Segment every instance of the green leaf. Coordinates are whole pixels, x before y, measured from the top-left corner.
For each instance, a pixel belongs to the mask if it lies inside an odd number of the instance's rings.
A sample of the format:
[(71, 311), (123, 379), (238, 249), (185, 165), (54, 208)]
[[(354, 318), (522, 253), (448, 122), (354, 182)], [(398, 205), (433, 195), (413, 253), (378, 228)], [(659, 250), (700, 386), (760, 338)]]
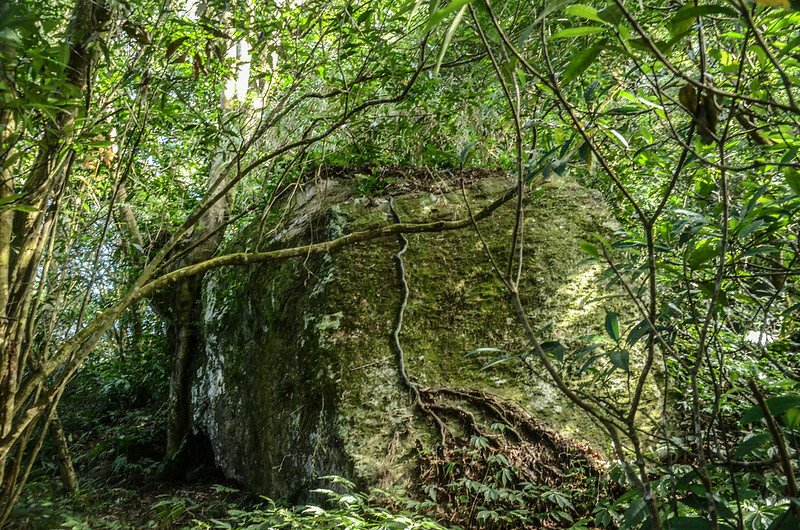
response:
[(531, 26), (536, 26), (546, 17), (551, 13), (559, 10), (563, 7), (571, 4), (574, 0), (552, 0), (545, 2), (546, 4), (544, 8), (536, 19), (532, 22)]
[(535, 29), (537, 29), (542, 20), (551, 13), (554, 12), (571, 3), (573, 0), (555, 0), (557, 1), (548, 2), (537, 18), (523, 30), (517, 40), (518, 47), (522, 47), (526, 42)]
[(715, 239), (705, 239), (696, 244), (695, 248), (689, 257), (688, 262), (689, 266), (693, 269), (699, 268), (703, 264), (709, 261), (718, 255), (719, 255), (721, 249), (719, 241)]
[(778, 51), (778, 55), (781, 56), (785, 55), (792, 51), (796, 47), (800, 44), (800, 34), (790, 41), (783, 47)]
[(767, 433), (761, 433), (752, 436), (737, 445), (733, 452), (733, 456), (736, 458), (742, 458), (751, 454), (771, 441), (771, 436)]
[(455, 0), (443, 8), (432, 13), (424, 30), (426, 33), (440, 23), (448, 15), (464, 8), (469, 4), (471, 0)]
[(756, 4), (757, 4), (769, 7), (777, 7), (785, 9), (800, 9), (800, 3), (795, 0), (754, 0)]
[(650, 330), (650, 326), (647, 320), (643, 319), (631, 330), (626, 340), (627, 345), (632, 346), (639, 340), (646, 335), (647, 335)]
[(737, 13), (732, 9), (726, 7), (714, 5), (707, 5), (701, 6), (687, 5), (678, 10), (676, 14), (670, 22), (670, 31), (673, 35), (677, 35), (683, 33), (689, 29), (695, 19), (701, 16), (717, 14), (737, 18)]
[(469, 142), (462, 150), (459, 155), (459, 159), (462, 166), (466, 163), (473, 151), (475, 147), (475, 142)]
[(564, 10), (567, 15), (579, 17), (598, 22), (605, 22), (598, 14), (598, 11), (592, 7), (582, 4), (575, 4), (570, 6), (569, 6)]
[(615, 367), (627, 372), (629, 371), (629, 352), (626, 350), (614, 350), (609, 353), (609, 357), (611, 362)]
[(623, 11), (615, 4), (611, 3), (597, 13), (600, 19), (611, 24), (615, 25), (619, 24), (622, 20), (624, 16)]
[(374, 12), (374, 9), (367, 9), (367, 10), (362, 13), (362, 14), (358, 16), (357, 21), (358, 24), (363, 25), (369, 25), (369, 23), (370, 19)]
[(649, 54), (655, 57), (656, 55), (651, 47), (651, 43), (660, 53), (666, 53), (674, 43), (672, 40), (675, 39), (680, 40), (681, 36), (677, 36), (669, 41), (653, 40), (649, 42), (643, 38), (629, 39), (627, 42), (632, 48)]
[(541, 349), (546, 353), (551, 355), (560, 362), (563, 362), (565, 353), (565, 348), (563, 344), (557, 341), (549, 341), (541, 344)]
[(709, 520), (703, 517), (680, 516), (669, 519), (666, 523), (666, 528), (669, 530), (705, 530), (713, 528)]
[(433, 76), (437, 77), (447, 49), (467, 8), (467, 5), (463, 5), (454, 18), (449, 26), (444, 38), (433, 72)]
[(13, 194), (5, 197), (0, 198), (0, 206), (15, 202), (16, 201), (23, 197), (24, 194)]
[(609, 240), (605, 237), (599, 234), (595, 233), (594, 236), (597, 240), (606, 250), (611, 251), (613, 250), (613, 246)]
[(582, 358), (588, 354), (591, 353), (597, 349), (602, 347), (603, 345), (599, 343), (591, 343), (585, 345), (579, 349), (575, 353), (575, 358), (578, 359)]
[(492, 367), (506, 362), (510, 360), (516, 359), (519, 357), (516, 355), (506, 355), (504, 356), (496, 357), (482, 366), (480, 370), (486, 370)]
[(472, 356), (477, 355), (483, 353), (505, 353), (505, 351), (501, 349), (490, 347), (484, 347), (482, 348), (478, 348), (470, 351), (465, 354), (465, 356)]
[(786, 411), (785, 416), (785, 422), (787, 427), (791, 428), (795, 428), (800, 427), (800, 408), (796, 407)]
[(788, 186), (796, 195), (800, 196), (800, 171), (793, 168), (787, 168), (784, 172), (784, 179)]
[(727, 502), (727, 500), (721, 497), (717, 493), (714, 496), (714, 504), (719, 515), (720, 516), (725, 519), (735, 519), (736, 515), (731, 509)]
[(626, 530), (630, 530), (644, 528), (639, 524), (645, 523), (648, 513), (647, 506), (644, 500), (641, 496), (637, 496), (630, 504), (625, 512), (620, 529)]
[(569, 38), (600, 33), (606, 30), (604, 27), (594, 26), (583, 26), (581, 27), (569, 28), (561, 30), (551, 36), (552, 40), (564, 38)]
[(165, 55), (165, 59), (169, 59), (178, 49), (185, 42), (190, 38), (187, 36), (183, 36), (171, 42), (167, 47)]
[(679, 22), (684, 20), (696, 18), (700, 16), (717, 14), (732, 17), (738, 17), (737, 12), (731, 8), (717, 5), (707, 5), (699, 6), (689, 5), (680, 9), (672, 19), (671, 23)]
[(618, 315), (613, 312), (607, 312), (605, 322), (605, 328), (608, 335), (610, 337), (616, 342), (620, 342), (620, 335)]
[(209, 24), (207, 24), (200, 22), (200, 26), (208, 32), (217, 37), (228, 40), (232, 40), (232, 37), (227, 33)]
[(628, 142), (624, 136), (615, 129), (609, 129), (609, 131), (614, 137), (618, 139), (621, 144), (627, 149), (630, 147)]
[(596, 246), (586, 241), (579, 242), (579, 246), (583, 251), (591, 256), (596, 259), (600, 258), (599, 252)]
[(782, 515), (774, 520), (767, 530), (795, 530), (800, 527), (800, 520), (792, 512), (792, 507), (790, 506)]
[[(800, 406), (800, 395), (794, 394), (773, 397), (766, 400), (766, 404), (769, 411), (774, 415), (780, 415), (796, 407)], [(759, 405), (755, 405), (749, 409), (742, 415), (741, 422), (744, 425), (755, 422), (764, 417), (763, 411)]]
[(582, 74), (597, 58), (603, 49), (603, 45), (594, 45), (573, 54), (565, 69), (561, 80), (564, 85), (572, 81)]
[(519, 84), (524, 87), (526, 85), (527, 79), (526, 81), (526, 76), (523, 68), (516, 68), (515, 70), (515, 74), (517, 77)]

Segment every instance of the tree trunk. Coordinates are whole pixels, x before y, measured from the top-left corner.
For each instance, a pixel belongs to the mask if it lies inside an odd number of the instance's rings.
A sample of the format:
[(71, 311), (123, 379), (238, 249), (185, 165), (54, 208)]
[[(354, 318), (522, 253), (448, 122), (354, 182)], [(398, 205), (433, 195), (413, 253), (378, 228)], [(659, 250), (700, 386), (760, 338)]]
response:
[(201, 352), (204, 345), (199, 324), (201, 307), (200, 301), (201, 283), (196, 277), (178, 285), (175, 289), (180, 294), (173, 309), (173, 321), (168, 324), (169, 347), (172, 355), (172, 366), (169, 389), (169, 411), (166, 454), (170, 457), (176, 455), (186, 441), (191, 429), (191, 366)]
[(54, 446), (60, 472), (65, 489), (71, 493), (76, 493), (79, 487), (78, 480), (71, 458), (65, 433), (59, 417), (56, 411), (51, 421), (49, 428), (50, 433)]
[[(190, 452), (189, 436), (192, 430), (191, 413), (191, 368), (204, 350), (204, 341), (202, 335), (202, 304), (201, 300), (203, 275), (198, 275), (171, 286), (167, 299), (168, 307), (161, 303), (158, 309), (169, 318), (168, 328), (170, 355), (173, 362), (170, 380), (169, 411), (165, 470), (169, 476), (185, 472), (185, 464), (190, 462), (185, 453)], [(186, 244), (177, 246), (173, 251), (177, 254), (186, 252), (185, 256), (175, 261), (171, 270), (207, 260), (216, 254), (223, 239), (224, 231), (231, 205), (231, 195), (222, 197), (206, 211), (198, 222)], [(227, 80), (225, 88), (220, 97), (220, 109), (223, 114), (229, 115), (232, 104), (245, 99), (249, 82), (249, 45), (244, 39), (233, 45), (229, 51), (229, 56), (235, 60), (234, 76)], [(220, 145), (209, 167), (207, 196), (212, 196), (226, 185), (229, 177), (223, 173), (226, 163), (226, 145)]]
[[(70, 147), (75, 136), (76, 120), (79, 107), (86, 102), (97, 48), (91, 44), (107, 31), (112, 12), (104, 0), (76, 0), (65, 42), (70, 49), (63, 80), (77, 98), (58, 102), (58, 107), (62, 109), (42, 133), (35, 160), (22, 183), (12, 169), (3, 164), (0, 197), (6, 199), (16, 193), (22, 193), (18, 203), (31, 208), (4, 209), (0, 217), (0, 442), (0, 482), (4, 484), (4, 494), (0, 504), (0, 522), (1, 526), (27, 475), (28, 464), (35, 460), (40, 444), (26, 451), (30, 434), (37, 424), (47, 433), (47, 423), (63, 388), (47, 388), (42, 367), (48, 362), (32, 344), (30, 326), (39, 308), (37, 275), (48, 268), (43, 262), (58, 215), (63, 184), (68, 177), (73, 152)], [(14, 115), (4, 111), (0, 119), (4, 141), (14, 132)], [(26, 400), (33, 398), (34, 402), (43, 394), (48, 400), (33, 406)]]

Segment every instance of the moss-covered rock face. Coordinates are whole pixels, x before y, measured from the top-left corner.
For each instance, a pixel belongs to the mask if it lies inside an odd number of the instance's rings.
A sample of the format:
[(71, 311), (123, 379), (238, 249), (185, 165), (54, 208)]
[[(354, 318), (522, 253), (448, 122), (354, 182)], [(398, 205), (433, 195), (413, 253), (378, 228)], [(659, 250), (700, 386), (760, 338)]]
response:
[[(416, 417), (409, 391), (402, 385), (389, 341), (402, 293), (394, 258), (400, 244), (394, 237), (353, 246), (334, 254), (280, 262), (249, 269), (227, 269), (208, 274), (205, 292), (206, 358), (193, 386), (194, 425), (210, 437), (219, 468), (248, 486), (277, 498), (292, 499), (306, 491), (316, 477), (333, 474), (350, 477), (362, 485), (408, 484), (414, 468), (417, 442), (435, 443), (436, 433)], [(480, 370), (488, 358), (464, 354), (477, 348), (490, 347), (518, 353), (527, 345), (502, 285), (494, 271), (486, 249), (504, 267), (516, 213), (511, 202), (479, 224), (485, 246), (474, 229), (411, 235), (404, 260), (410, 295), (401, 336), (410, 377), (430, 388), (478, 389), (522, 406), (533, 416), (569, 438), (587, 441), (603, 452), (604, 438), (593, 422), (569, 404), (544, 378), (518, 363), (505, 363), (494, 369)], [(597, 267), (587, 266), (578, 244), (593, 232), (610, 230), (614, 225), (599, 194), (565, 180), (546, 184), (542, 194), (525, 206), (522, 296), (530, 319), (545, 340), (572, 338), (601, 331), (606, 310), (616, 310), (622, 302), (599, 292)], [(330, 239), (342, 233), (392, 222), (386, 198), (348, 198), (347, 184), (336, 184), (323, 191), (317, 186), (265, 243), (254, 234), (235, 251)], [(465, 218), (467, 212), (460, 188), (452, 192), (411, 192), (394, 198), (402, 222)], [(473, 212), (495, 199), (512, 182), (493, 177), (471, 185), (467, 192)], [(252, 234), (269, 232), (252, 226)]]

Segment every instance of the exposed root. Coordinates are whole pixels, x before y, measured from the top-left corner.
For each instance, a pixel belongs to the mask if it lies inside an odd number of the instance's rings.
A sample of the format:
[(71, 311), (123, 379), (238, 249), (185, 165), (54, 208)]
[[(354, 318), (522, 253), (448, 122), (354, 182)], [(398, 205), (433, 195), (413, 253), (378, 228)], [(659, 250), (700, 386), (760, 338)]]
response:
[[(400, 232), (398, 238), (400, 249), (395, 256), (399, 277), (401, 281), (401, 303), (396, 316), (391, 338), (391, 345), (397, 358), (398, 370), (402, 384), (411, 391), (417, 408), (422, 414), (435, 423), (439, 430), (442, 446), (446, 443), (448, 431), (446, 424), (431, 408), (422, 398), (420, 386), (409, 378), (406, 368), (405, 354), (399, 339), (399, 334), (402, 328), (403, 320), (409, 296), (409, 288), (406, 278), (403, 257), (408, 248), (408, 239)], [(389, 197), (389, 204), (392, 215), (396, 223), (400, 223), (400, 219), (394, 207), (393, 197)]]
[[(401, 292), (401, 301), (390, 340), (397, 362), (399, 377), (412, 396), (416, 413), (439, 431), (439, 445), (425, 449), (417, 438), (419, 481), (412, 494), (432, 501), (424, 505), (439, 519), (468, 528), (554, 528), (570, 526), (577, 517), (589, 516), (600, 490), (612, 488), (605, 480), (605, 460), (587, 444), (579, 444), (563, 437), (533, 417), (521, 407), (480, 390), (425, 387), (414, 381), (407, 371), (405, 354), (400, 338), (409, 292), (403, 257), (408, 248), (408, 241), (403, 234), (398, 234), (399, 249), (395, 256)], [(391, 197), (388, 204), (394, 221), (400, 223)], [(397, 442), (394, 438), (389, 451), (395, 451)]]

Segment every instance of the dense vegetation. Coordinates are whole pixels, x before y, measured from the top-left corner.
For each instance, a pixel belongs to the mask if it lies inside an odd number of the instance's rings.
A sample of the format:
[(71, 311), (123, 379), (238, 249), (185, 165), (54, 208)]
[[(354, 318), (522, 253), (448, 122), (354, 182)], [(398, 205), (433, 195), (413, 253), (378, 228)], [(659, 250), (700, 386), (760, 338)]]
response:
[[(486, 265), (501, 279), (530, 348), (487, 360), (543, 367), (566, 400), (591, 415), (607, 434), (612, 467), (589, 515), (577, 521), (574, 500), (557, 492), (508, 487), (501, 466), (493, 486), (475, 485), (476, 525), (492, 529), (535, 525), (532, 497), (550, 495), (557, 523), (566, 527), (791, 529), (800, 527), (800, 361), (799, 288), (800, 254), (800, 14), (790, 0), (698, 0), (645, 3), (610, 0), (400, 2), (332, 0), (278, 1), (11, 0), (0, 7), (0, 521), (79, 528), (113, 524), (113, 503), (146, 484), (222, 480), (200, 466), (186, 473), (191, 434), (187, 373), (196, 349), (204, 272), (332, 251), (356, 239), (364, 241), (411, 231), (442, 230), (442, 226), (400, 224), (336, 241), (250, 254), (221, 254), (222, 245), (255, 221), (281, 216), (281, 194), (323, 171), (357, 169), (361, 194), (376, 197), (389, 189), (379, 167), (500, 168), (517, 177), (509, 197), (519, 211), (548, 178), (568, 176), (603, 192), (621, 224), (618, 232), (583, 243), (586, 259), (604, 268), (603, 281), (628, 293), (631, 314), (606, 314), (604, 336), (581, 337), (578, 346), (559, 344), (529, 322), (517, 288), (526, 275), (520, 255), (525, 235), (516, 226), (503, 255), (487, 256)], [(128, 524), (167, 527), (196, 520), (196, 527), (436, 528), (449, 525), (432, 498), (332, 493), (327, 508), (269, 507), (218, 485), (212, 497), (154, 497), (153, 518)], [(609, 380), (624, 373), (629, 382), (624, 400), (602, 394)], [(645, 383), (655, 376), (663, 399), (654, 407), (644, 400)], [(57, 471), (69, 493), (48, 493)], [(642, 416), (657, 426), (642, 430)]]

